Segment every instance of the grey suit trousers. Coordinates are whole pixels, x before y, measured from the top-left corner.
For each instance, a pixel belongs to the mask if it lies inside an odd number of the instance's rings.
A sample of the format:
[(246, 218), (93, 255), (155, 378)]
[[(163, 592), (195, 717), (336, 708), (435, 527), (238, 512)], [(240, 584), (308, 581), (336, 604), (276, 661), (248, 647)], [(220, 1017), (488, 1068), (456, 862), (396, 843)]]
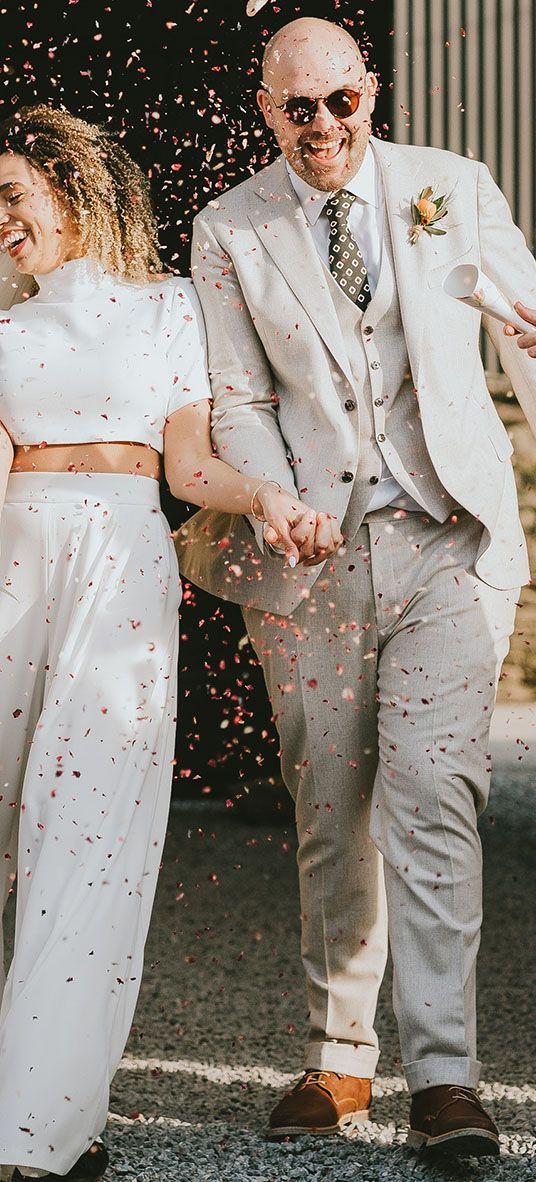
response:
[(261, 661), (281, 741), (283, 775), (296, 804), (302, 921), (302, 953), (307, 979), (311, 1026), (305, 1066), (372, 1078), (379, 1054), (373, 1019), (387, 954), (387, 915), (394, 970), (394, 1007), (398, 1022), (403, 1064), (410, 1092), (442, 1083), (477, 1085), (475, 969), (482, 913), (481, 854), (476, 818), (487, 802), (490, 774), (488, 739), (498, 677), (514, 624), (517, 592), (492, 589), (473, 573), (483, 526), (462, 509), (441, 525), (416, 513), (405, 515), (387, 508), (369, 516), (346, 551), (325, 567), (309, 595), (289, 617), (279, 618), (248, 608), (244, 613), (249, 634)]

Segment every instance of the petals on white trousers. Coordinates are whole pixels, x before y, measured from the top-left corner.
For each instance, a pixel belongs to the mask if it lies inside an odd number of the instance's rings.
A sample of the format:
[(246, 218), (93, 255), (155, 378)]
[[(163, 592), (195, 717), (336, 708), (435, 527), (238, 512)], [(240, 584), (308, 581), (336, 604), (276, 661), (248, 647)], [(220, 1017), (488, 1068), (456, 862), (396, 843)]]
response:
[(0, 523), (0, 599), (0, 855), (5, 898), (18, 880), (15, 949), (0, 1010), (0, 1162), (66, 1173), (106, 1124), (110, 1081), (124, 1050), (139, 990), (144, 949), (167, 822), (174, 752), (180, 587), (176, 556), (160, 506), (158, 485), (152, 479), (122, 474), (12, 474)]

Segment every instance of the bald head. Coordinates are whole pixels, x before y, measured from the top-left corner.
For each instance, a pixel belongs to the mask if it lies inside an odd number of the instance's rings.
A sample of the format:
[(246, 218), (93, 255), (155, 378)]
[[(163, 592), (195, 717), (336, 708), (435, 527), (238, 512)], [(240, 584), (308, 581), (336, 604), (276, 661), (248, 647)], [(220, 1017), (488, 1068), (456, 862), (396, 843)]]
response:
[(329, 21), (312, 17), (302, 17), (282, 27), (269, 41), (263, 58), (263, 86), (256, 95), (267, 124), (273, 130), (282, 151), (298, 175), (320, 190), (337, 191), (360, 169), (371, 132), (371, 119), (377, 88), (376, 76), (367, 72), (358, 44), (346, 30)]
[(283, 76), (288, 84), (297, 73), (301, 79), (309, 66), (314, 71), (334, 60), (340, 65), (350, 67), (363, 62), (360, 49), (353, 37), (344, 29), (330, 21), (313, 17), (303, 17), (288, 23), (275, 33), (266, 46), (263, 58), (262, 69), (263, 84), (270, 88)]

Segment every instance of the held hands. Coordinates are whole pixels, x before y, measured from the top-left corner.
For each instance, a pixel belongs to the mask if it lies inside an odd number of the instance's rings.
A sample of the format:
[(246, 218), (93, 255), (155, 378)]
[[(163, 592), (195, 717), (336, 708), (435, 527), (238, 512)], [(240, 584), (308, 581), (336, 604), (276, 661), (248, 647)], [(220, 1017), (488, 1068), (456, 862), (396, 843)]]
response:
[(294, 566), (303, 561), (305, 566), (317, 565), (336, 552), (344, 541), (336, 518), (329, 513), (319, 513), (274, 484), (266, 482), (258, 491), (254, 499), (256, 509), (260, 505), (265, 523), (263, 531), (266, 543), (285, 553), (286, 565)]
[(505, 335), (510, 336), (517, 335), (517, 344), (519, 348), (527, 351), (530, 357), (536, 358), (536, 310), (530, 309), (518, 301), (514, 306), (517, 313), (526, 321), (528, 325), (535, 326), (534, 331), (519, 332), (513, 325), (506, 325), (504, 329)]

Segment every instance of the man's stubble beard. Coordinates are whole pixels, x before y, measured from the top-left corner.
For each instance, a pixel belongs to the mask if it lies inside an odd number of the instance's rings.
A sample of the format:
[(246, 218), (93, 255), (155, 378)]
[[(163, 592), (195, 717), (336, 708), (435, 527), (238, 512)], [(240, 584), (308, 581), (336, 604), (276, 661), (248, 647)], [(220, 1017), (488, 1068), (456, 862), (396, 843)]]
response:
[[(362, 124), (349, 139), (349, 148), (346, 167), (343, 173), (338, 175), (335, 182), (336, 190), (340, 189), (354, 177), (362, 165), (372, 130), (370, 120)], [(298, 143), (287, 157), (291, 166), (299, 176), (313, 187), (322, 192), (332, 192), (334, 188), (334, 178), (329, 176), (322, 170), (317, 171), (309, 156), (304, 157)], [(302, 138), (306, 141), (306, 133)]]

